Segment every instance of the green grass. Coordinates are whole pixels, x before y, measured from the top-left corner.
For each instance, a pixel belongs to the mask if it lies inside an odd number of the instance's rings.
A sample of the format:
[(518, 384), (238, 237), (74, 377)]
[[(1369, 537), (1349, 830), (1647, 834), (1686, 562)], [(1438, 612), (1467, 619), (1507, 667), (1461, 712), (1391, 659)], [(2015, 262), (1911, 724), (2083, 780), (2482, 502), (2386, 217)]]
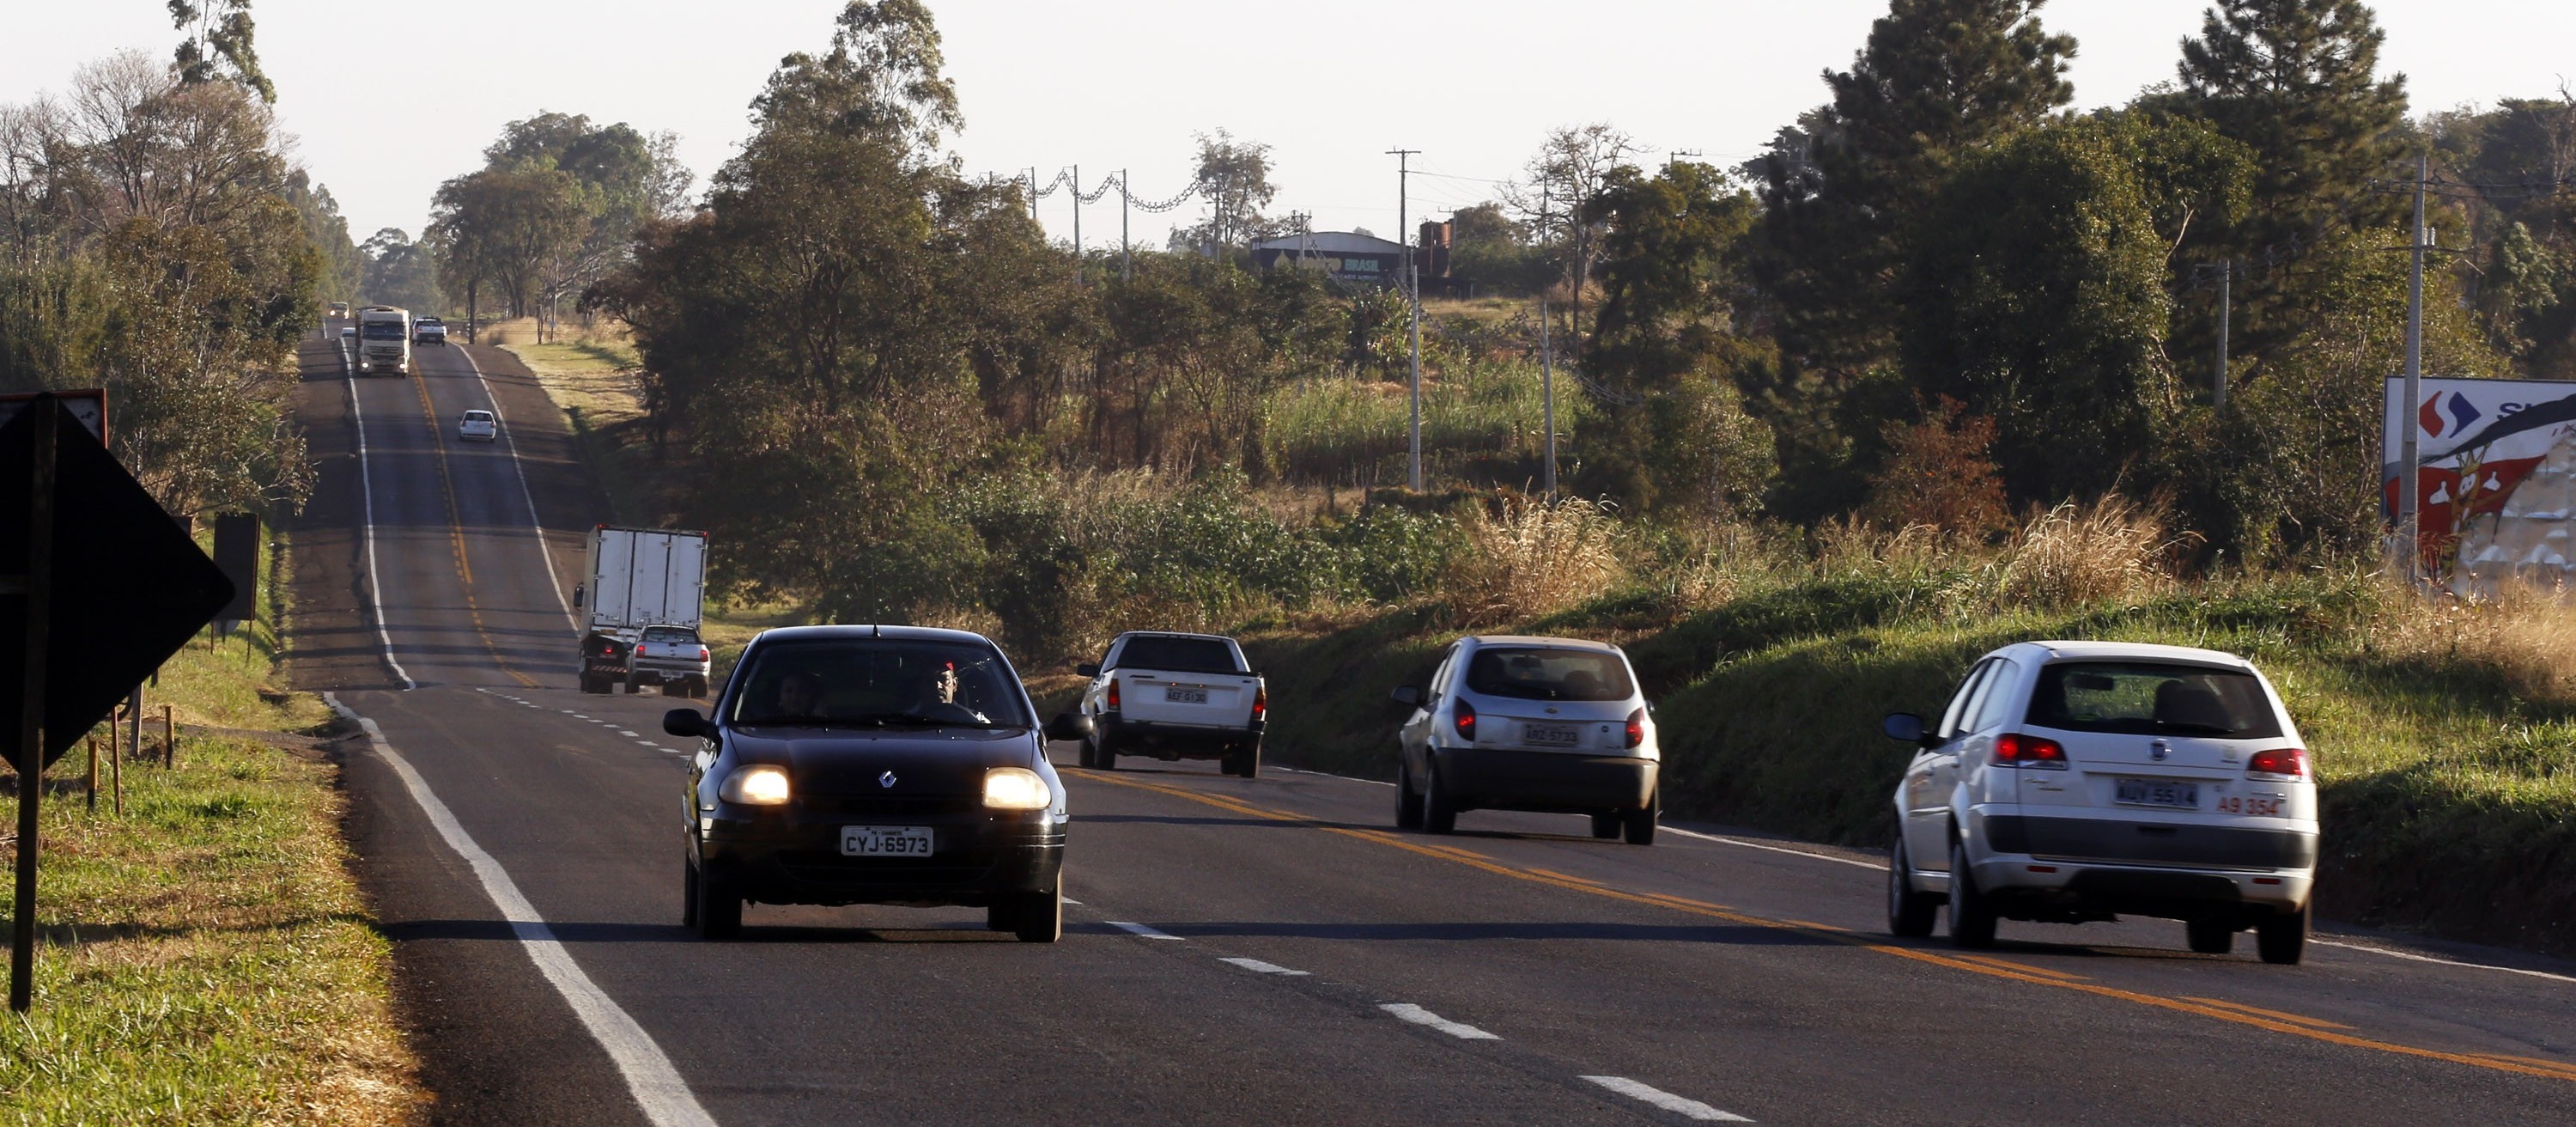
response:
[(582, 338), (560, 343), (515, 343), (505, 346), (533, 371), (552, 400), (565, 412), (579, 452), (594, 466), (610, 503), (612, 524), (657, 525), (662, 505), (642, 473), (649, 460), (641, 402), (630, 374), (639, 363), (630, 343), (606, 338)]
[[(1424, 442), (1427, 467), (1435, 478), (1518, 487), (1538, 474), (1543, 457), (1545, 408), (1538, 364), (1516, 360), (1459, 360), (1427, 376), (1424, 389)], [(1277, 467), (1297, 481), (1348, 480), (1353, 467), (1376, 467), (1380, 482), (1401, 482), (1410, 421), (1410, 397), (1401, 383), (1370, 383), (1330, 377), (1292, 385), (1271, 396), (1268, 431)], [(1560, 371), (1556, 381), (1556, 427), (1560, 434), (1572, 431), (1591, 410), (1590, 401), (1571, 378)]]
[[(2015, 641), (2046, 638), (2152, 641), (2204, 646), (2247, 655), (2261, 665), (2286, 697), (2320, 773), (2325, 834), (2319, 908), (2331, 917), (2566, 953), (2576, 942), (2576, 708), (2516, 697), (2498, 671), (2463, 657), (2403, 651), (2387, 645), (2390, 621), (2406, 612), (2366, 582), (2307, 577), (2223, 583), (2118, 605), (1969, 614), (1943, 610), (1936, 577), (1837, 576), (1771, 587), (1661, 624), (1640, 627), (1628, 600), (1613, 598), (1521, 628), (1622, 641), (1658, 707), (1669, 813), (1867, 848), (1886, 843), (1892, 794), (1909, 752), (1878, 734), (1877, 719), (1888, 711), (1938, 712), (1952, 684), (1978, 654)], [(1395, 714), (1382, 703), (1393, 685), (1418, 682), (1453, 631), (1422, 608), (1377, 612), (1247, 639), (1257, 665), (1269, 672), (1275, 704), (1271, 746), (1288, 761), (1367, 777), (1392, 778)]]
[[(343, 806), (332, 764), (255, 740), (181, 732), (176, 770), (159, 767), (157, 756), (122, 765), (123, 815), (115, 812), (112, 755), (103, 755), (97, 811), (83, 801), (87, 756), (77, 749), (51, 768), (42, 809), (35, 1006), (25, 1018), (0, 1019), (0, 1120), (25, 1123), (370, 1123), (407, 1121), (422, 1103), (411, 1058), (390, 1015), (390, 952), (360, 898), (338, 828)], [(318, 699), (267, 689), (274, 651), (273, 611), (229, 641), (193, 643), (167, 663), (146, 704), (170, 703), (182, 723), (279, 732), (309, 730), (325, 721)], [(0, 818), (15, 826), (15, 786), (0, 798)], [(159, 743), (158, 722), (146, 725), (147, 746)], [(0, 889), (0, 912), (14, 906)]]

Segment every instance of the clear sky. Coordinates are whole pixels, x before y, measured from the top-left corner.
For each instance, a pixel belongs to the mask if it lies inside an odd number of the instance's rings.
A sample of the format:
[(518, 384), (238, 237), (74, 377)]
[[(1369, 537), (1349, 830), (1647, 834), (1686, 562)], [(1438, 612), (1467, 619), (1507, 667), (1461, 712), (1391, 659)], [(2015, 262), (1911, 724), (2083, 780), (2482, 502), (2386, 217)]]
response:
[[(1652, 155), (1686, 149), (1727, 165), (1752, 156), (1777, 127), (1826, 97), (1819, 72), (1847, 66), (1886, 0), (1303, 0), (1259, 5), (1236, 0), (932, 0), (968, 124), (955, 146), (969, 170), (1010, 174), (1034, 164), (1042, 181), (1078, 162), (1087, 187), (1125, 167), (1140, 198), (1168, 197), (1186, 184), (1195, 133), (1221, 128), (1274, 146), (1275, 212), (1311, 211), (1317, 229), (1396, 230), (1395, 147), (1417, 148), (1412, 214), (1436, 214), (1489, 197), (1492, 179), (1515, 175), (1549, 127), (1604, 120), (1632, 134)], [(254, 0), (260, 52), (300, 158), (339, 200), (357, 238), (388, 225), (418, 234), (437, 183), (473, 168), (504, 122), (550, 109), (677, 133), (701, 181), (731, 154), (747, 129), (747, 104), (784, 53), (825, 47), (840, 0), (437, 0)], [(2576, 3), (2569, 0), (2381, 0), (2385, 68), (2406, 72), (2416, 110), (2553, 94), (2576, 74)], [(165, 58), (176, 42), (162, 0), (10, 0), (0, 44), (0, 103), (60, 89), (77, 64), (129, 47)], [(2054, 0), (2043, 22), (2080, 39), (2072, 74), (2083, 107), (2117, 103), (2172, 75), (2180, 38), (2197, 32), (2203, 0)], [(1117, 240), (1116, 195), (1083, 210), (1085, 244)], [(1072, 236), (1072, 204), (1060, 193), (1042, 202), (1041, 214), (1058, 239)], [(1135, 217), (1134, 237), (1159, 244), (1173, 217)]]

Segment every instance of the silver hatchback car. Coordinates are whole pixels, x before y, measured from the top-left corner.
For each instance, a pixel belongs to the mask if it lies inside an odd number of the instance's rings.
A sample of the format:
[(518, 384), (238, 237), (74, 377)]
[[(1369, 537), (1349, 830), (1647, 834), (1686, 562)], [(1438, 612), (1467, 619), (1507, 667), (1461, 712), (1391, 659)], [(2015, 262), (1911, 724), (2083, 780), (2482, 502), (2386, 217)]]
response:
[(1397, 825), (1443, 834), (1453, 832), (1458, 813), (1479, 808), (1588, 814), (1594, 837), (1651, 845), (1660, 811), (1659, 754), (1654, 720), (1624, 652), (1615, 646), (1583, 640), (1514, 636), (1471, 636), (1458, 639), (1443, 652), (1429, 685), (1397, 688), (1391, 698), (1411, 712), (1400, 731)]
[(2226, 953), (2237, 931), (2253, 929), (2264, 962), (2297, 963), (2306, 941), (2319, 841), (2317, 791), (2306, 746), (2274, 688), (2242, 657), (2209, 650), (2149, 644), (2050, 641), (2018, 644), (1989, 653), (1968, 672), (1937, 723), (1904, 712), (1886, 717), (1885, 733), (1917, 747), (1894, 797), (1896, 829), (1890, 864), (1889, 925), (1898, 936), (1927, 936), (1945, 899), (1953, 941), (1968, 948), (1992, 945), (2000, 918), (2075, 924), (2129, 914), (2181, 919), (2194, 952)]

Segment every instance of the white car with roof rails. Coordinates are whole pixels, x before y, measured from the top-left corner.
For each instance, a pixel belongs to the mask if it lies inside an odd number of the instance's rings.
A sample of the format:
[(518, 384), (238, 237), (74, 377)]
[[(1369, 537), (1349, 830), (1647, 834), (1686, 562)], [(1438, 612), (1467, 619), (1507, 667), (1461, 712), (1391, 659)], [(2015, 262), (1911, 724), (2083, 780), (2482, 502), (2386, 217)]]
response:
[(1594, 838), (1623, 838), (1632, 845), (1652, 844), (1660, 815), (1660, 755), (1652, 712), (1620, 647), (1582, 639), (1506, 636), (1464, 636), (1445, 649), (1427, 685), (1396, 688), (1391, 700), (1410, 711), (1399, 732), (1397, 826), (1451, 834), (1459, 812), (1481, 809), (1571, 813), (1589, 816)]
[(1988, 653), (1969, 670), (1937, 722), (1900, 712), (1883, 721), (1885, 734), (1918, 746), (1895, 795), (1889, 902), (1890, 929), (1899, 936), (1924, 937), (1946, 901), (1950, 936), (1963, 948), (1993, 945), (1999, 919), (2079, 924), (2128, 914), (2180, 919), (2192, 951), (2223, 955), (2239, 931), (2253, 929), (2264, 962), (2298, 963), (2308, 934), (2319, 839), (2317, 792), (2305, 744), (2277, 692), (2249, 661), (2219, 651), (2153, 644), (2048, 641), (2016, 644)]

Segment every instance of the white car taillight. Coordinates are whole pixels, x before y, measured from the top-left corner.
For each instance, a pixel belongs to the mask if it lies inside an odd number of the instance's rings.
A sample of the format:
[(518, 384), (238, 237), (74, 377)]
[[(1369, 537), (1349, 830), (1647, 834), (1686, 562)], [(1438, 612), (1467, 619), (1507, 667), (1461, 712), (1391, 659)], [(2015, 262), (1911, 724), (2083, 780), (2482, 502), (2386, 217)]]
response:
[(2247, 771), (2248, 776), (2263, 776), (2282, 779), (2304, 779), (2307, 775), (2306, 752), (2298, 748), (2284, 748), (2258, 752), (2249, 760)]

